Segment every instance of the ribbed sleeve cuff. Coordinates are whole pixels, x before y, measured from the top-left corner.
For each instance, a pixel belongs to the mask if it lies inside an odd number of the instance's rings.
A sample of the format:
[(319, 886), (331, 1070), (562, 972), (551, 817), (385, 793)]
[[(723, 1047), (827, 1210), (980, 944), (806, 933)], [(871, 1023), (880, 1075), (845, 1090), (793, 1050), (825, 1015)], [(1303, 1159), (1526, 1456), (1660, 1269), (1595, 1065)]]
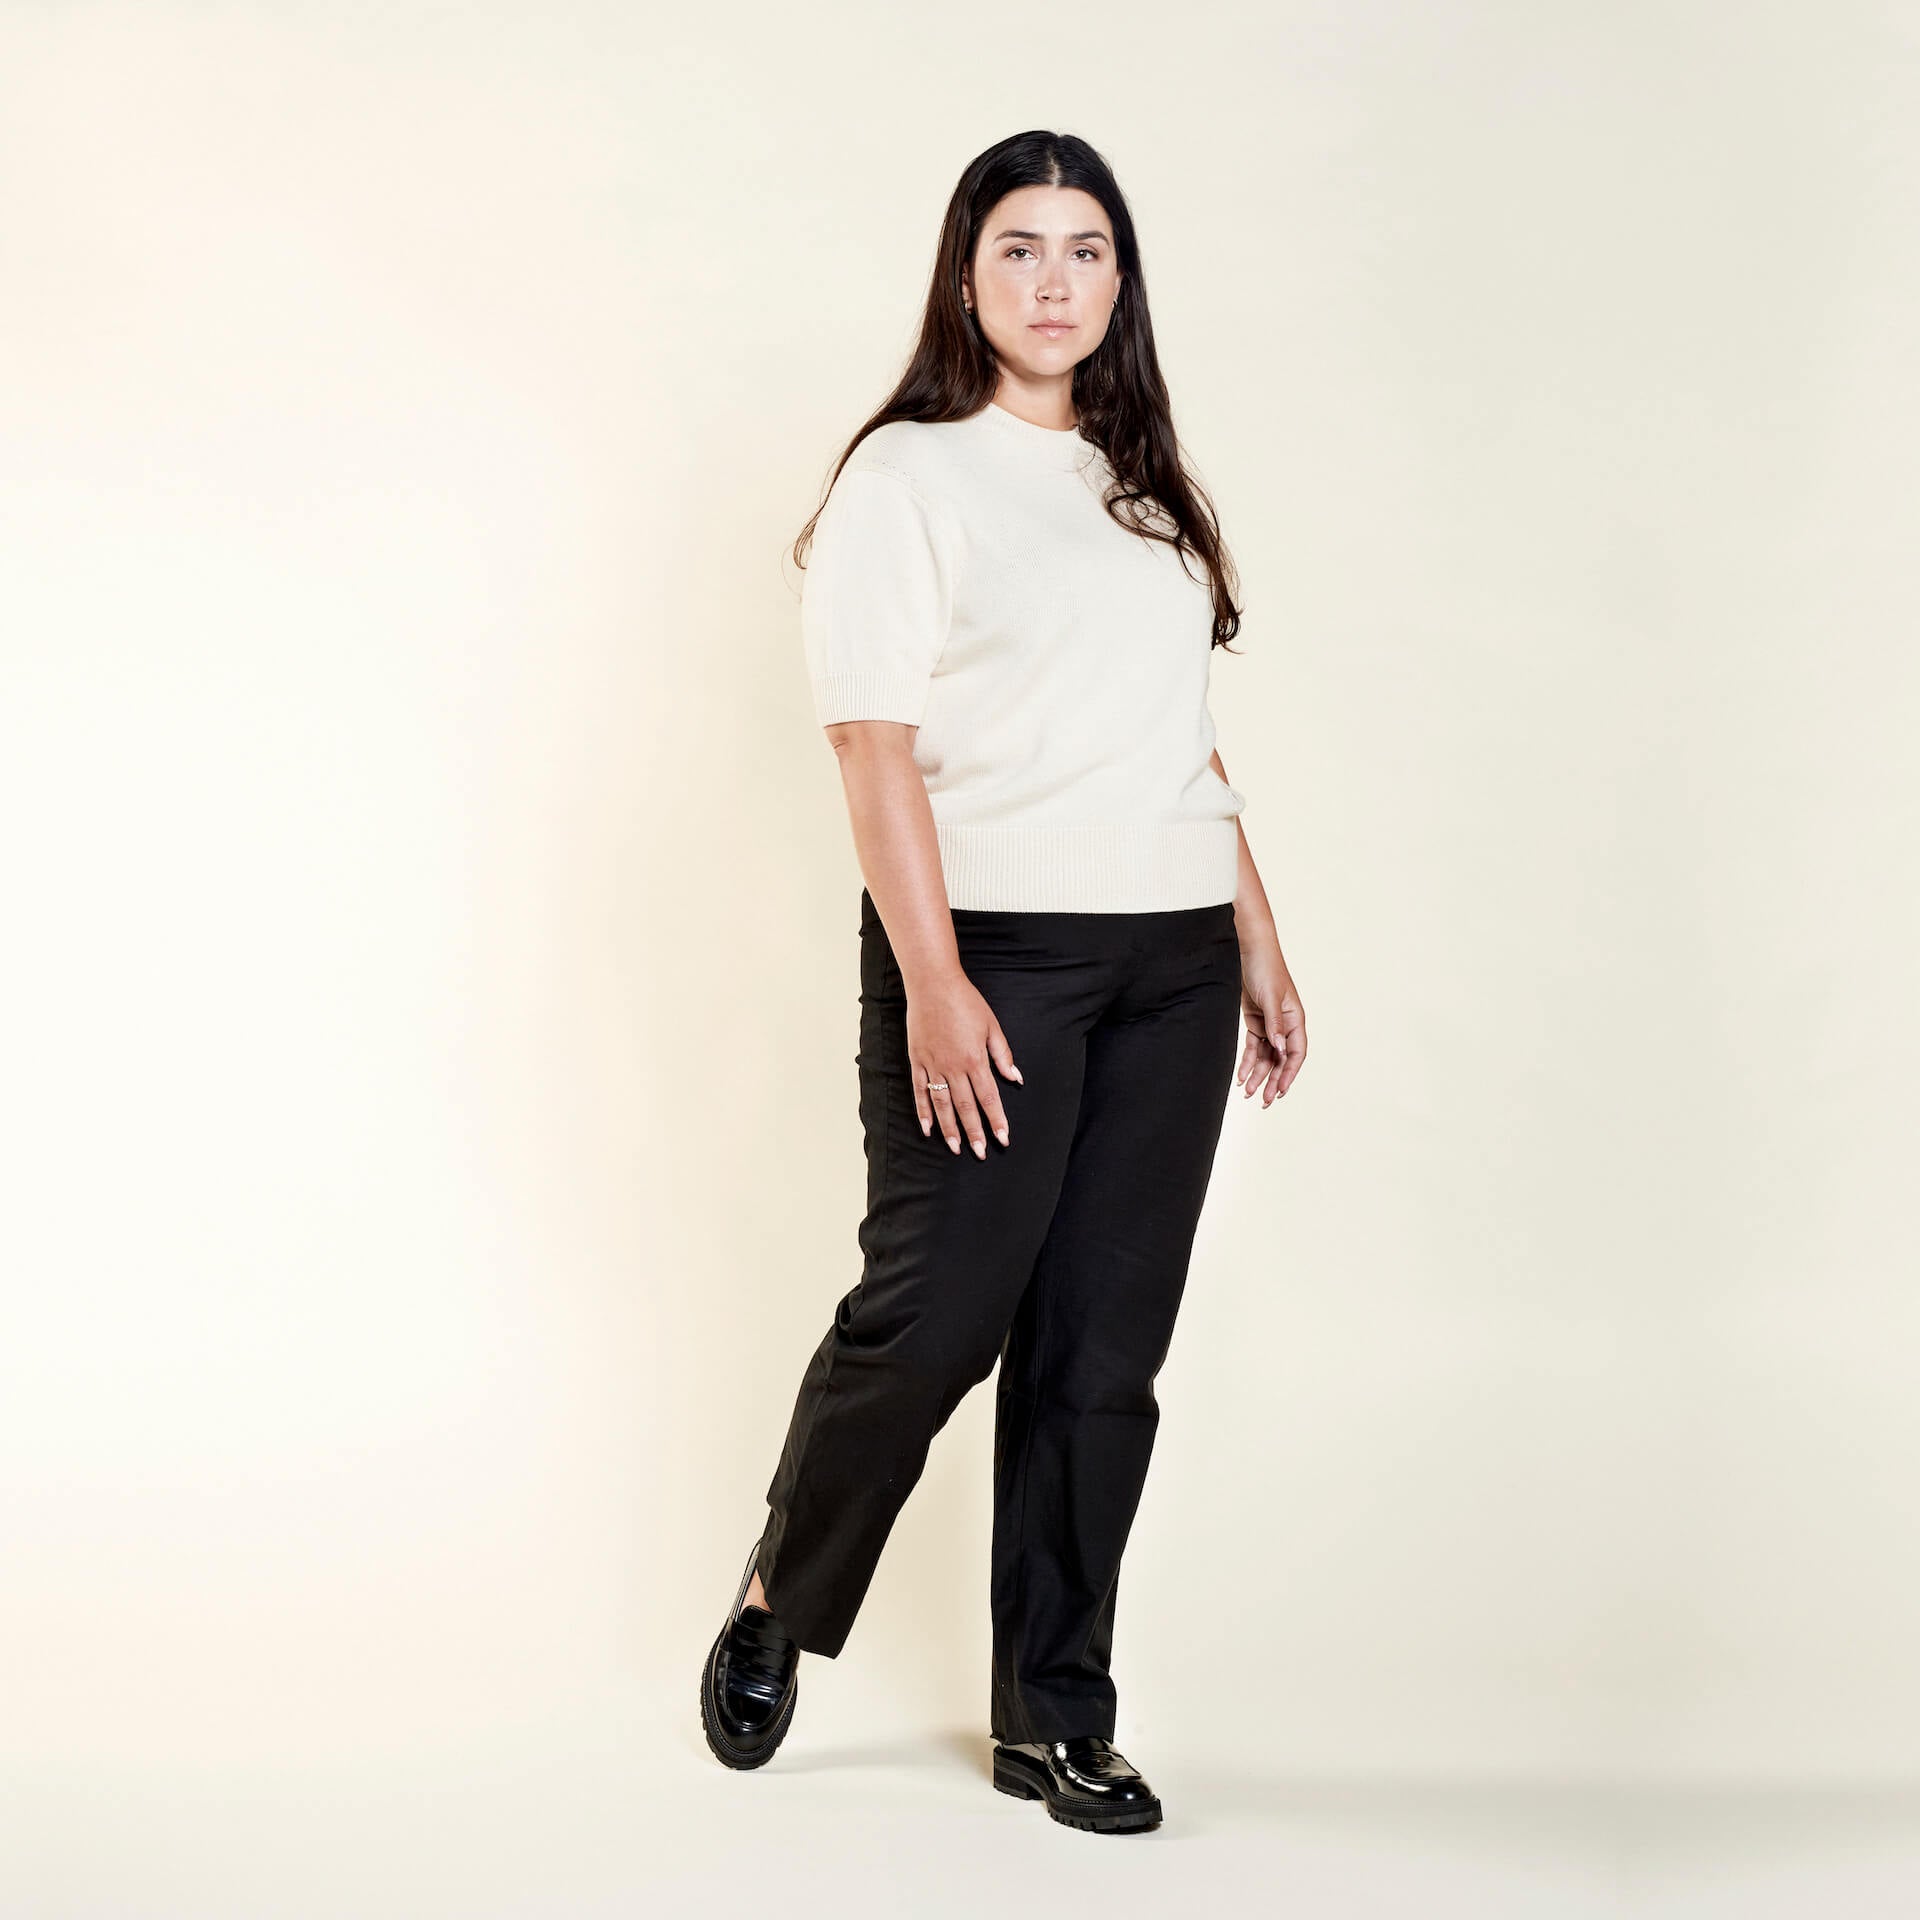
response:
[(881, 719), (919, 725), (923, 717), (929, 686), (927, 679), (908, 675), (866, 671), (815, 676), (811, 682), (815, 712), (820, 726), (857, 719)]

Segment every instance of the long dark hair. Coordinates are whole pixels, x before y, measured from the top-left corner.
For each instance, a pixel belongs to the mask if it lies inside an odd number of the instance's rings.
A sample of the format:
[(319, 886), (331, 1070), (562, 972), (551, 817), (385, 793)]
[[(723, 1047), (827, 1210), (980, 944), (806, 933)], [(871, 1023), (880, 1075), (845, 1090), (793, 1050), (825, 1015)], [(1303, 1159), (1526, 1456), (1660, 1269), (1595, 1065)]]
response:
[(1209, 498), (1183, 462), (1157, 357), (1136, 233), (1126, 201), (1102, 155), (1077, 136), (1040, 130), (1014, 135), (985, 150), (965, 168), (947, 206), (918, 342), (895, 389), (853, 437), (835, 464), (820, 503), (793, 544), (793, 559), (803, 569), (819, 514), (849, 456), (867, 435), (889, 420), (946, 421), (971, 417), (993, 398), (999, 383), (995, 354), (962, 298), (962, 269), (970, 262), (984, 221), (1006, 194), (1034, 185), (1083, 189), (1101, 205), (1111, 222), (1120, 275), (1117, 299), (1102, 344), (1073, 368), (1072, 391), (1080, 434), (1105, 454), (1117, 482), (1104, 496), (1107, 512), (1132, 534), (1170, 544), (1199, 560), (1211, 578), (1214, 646), (1224, 646), (1238, 634), (1241, 612), (1233, 597), (1240, 585)]

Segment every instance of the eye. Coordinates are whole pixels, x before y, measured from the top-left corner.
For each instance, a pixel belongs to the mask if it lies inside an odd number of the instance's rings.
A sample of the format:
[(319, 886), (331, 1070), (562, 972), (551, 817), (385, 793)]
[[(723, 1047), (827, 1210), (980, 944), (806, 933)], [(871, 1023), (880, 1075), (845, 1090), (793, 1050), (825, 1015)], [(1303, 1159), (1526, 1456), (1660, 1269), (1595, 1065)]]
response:
[[(1077, 254), (1086, 254), (1092, 262), (1097, 263), (1101, 256), (1096, 248), (1084, 244), (1075, 250)], [(1009, 249), (1005, 257), (1011, 258), (1018, 254), (1027, 253), (1031, 251), (1023, 242)]]

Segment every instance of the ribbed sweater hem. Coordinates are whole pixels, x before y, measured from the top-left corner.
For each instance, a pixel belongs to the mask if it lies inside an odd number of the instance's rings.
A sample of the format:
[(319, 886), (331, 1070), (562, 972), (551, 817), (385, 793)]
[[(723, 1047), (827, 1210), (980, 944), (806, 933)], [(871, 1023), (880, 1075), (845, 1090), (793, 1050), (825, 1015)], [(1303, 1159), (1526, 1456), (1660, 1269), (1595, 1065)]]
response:
[(1111, 824), (1083, 827), (1022, 828), (935, 823), (950, 908), (1021, 911), (1136, 912), (1176, 910), (1232, 902), (1237, 890), (1238, 834), (1235, 817), (1160, 825)]

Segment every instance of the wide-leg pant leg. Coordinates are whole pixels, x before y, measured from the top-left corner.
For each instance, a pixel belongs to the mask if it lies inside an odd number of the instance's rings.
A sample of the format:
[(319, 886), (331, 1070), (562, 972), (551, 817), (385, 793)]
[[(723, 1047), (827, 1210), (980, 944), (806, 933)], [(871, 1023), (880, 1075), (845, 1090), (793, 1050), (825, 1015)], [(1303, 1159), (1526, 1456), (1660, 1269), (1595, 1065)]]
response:
[(996, 1078), (1011, 1135), (1005, 1148), (987, 1131), (987, 1159), (950, 1151), (939, 1127), (922, 1135), (913, 1100), (903, 980), (871, 897), (862, 892), (860, 1102), (867, 1158), (867, 1209), (858, 1232), (864, 1265), (805, 1369), (768, 1495), (758, 1569), (771, 1609), (802, 1649), (832, 1657), (841, 1651), (899, 1510), (922, 1474), (931, 1441), (967, 1392), (991, 1373), (1053, 1214), (1078, 1116), (1086, 1035), (1115, 990), (1117, 942), (1075, 934), (1073, 917), (961, 911), (953, 915), (962, 965), (995, 1011), (1025, 1083)]
[(1053, 1219), (1005, 1342), (997, 1388), (991, 1593), (993, 1624), (991, 1729), (998, 1739), (1047, 1741), (1084, 1733), (1114, 1734), (1117, 1695), (1109, 1671), (1120, 1561), (1143, 1488), (1160, 1416), (1152, 1383), (1166, 1358), (1229, 1094), (1239, 1035), (1241, 970), (1231, 903), (1139, 918), (1139, 943), (1124, 989), (1088, 1034), (1079, 1115)]

